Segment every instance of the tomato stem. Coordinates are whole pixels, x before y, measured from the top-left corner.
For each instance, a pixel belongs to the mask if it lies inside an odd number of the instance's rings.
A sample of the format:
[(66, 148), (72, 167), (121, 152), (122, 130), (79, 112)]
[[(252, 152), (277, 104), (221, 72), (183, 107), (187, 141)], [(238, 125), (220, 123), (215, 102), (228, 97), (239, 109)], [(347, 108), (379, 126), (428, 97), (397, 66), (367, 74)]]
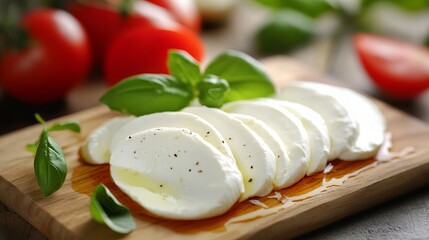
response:
[(120, 14), (123, 18), (125, 18), (131, 15), (133, 7), (133, 0), (122, 0), (119, 6), (118, 5), (118, 10)]

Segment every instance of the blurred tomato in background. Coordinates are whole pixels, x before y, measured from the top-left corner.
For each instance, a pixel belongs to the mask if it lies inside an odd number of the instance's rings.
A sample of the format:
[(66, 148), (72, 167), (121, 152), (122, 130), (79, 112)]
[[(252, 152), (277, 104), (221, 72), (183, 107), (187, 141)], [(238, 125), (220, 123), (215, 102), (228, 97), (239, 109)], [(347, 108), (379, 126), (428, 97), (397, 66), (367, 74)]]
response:
[(167, 66), (168, 49), (178, 49), (186, 51), (198, 61), (202, 60), (204, 53), (204, 48), (202, 40), (193, 32), (188, 29), (183, 27), (171, 28), (160, 28), (149, 26), (144, 26), (139, 28), (134, 28), (124, 32), (119, 36), (113, 40), (106, 57), (104, 67), (106, 80), (109, 86), (113, 85), (126, 77), (142, 73), (169, 73)]
[(102, 65), (104, 76), (108, 85), (112, 85), (129, 76), (141, 73), (168, 73), (167, 66), (167, 53), (169, 49), (180, 49), (188, 52), (198, 60), (202, 59), (204, 48), (202, 42), (197, 34), (200, 28), (201, 22), (193, 0), (167, 1), (161, 1), (123, 0), (114, 2), (86, 1), (79, 1), (71, 5), (70, 10), (74, 16), (78, 19), (89, 34), (97, 64)]
[(398, 99), (411, 99), (417, 96), (429, 88), (429, 49), (418, 45), (390, 38), (361, 33), (354, 36), (354, 46), (362, 64), (368, 74), (378, 87), (387, 94)]
[[(201, 25), (201, 20), (194, 0), (153, 0), (149, 1), (137, 0), (91, 0), (69, 1), (52, 0), (36, 3), (32, 2), (35, 6), (27, 7), (30, 2), (23, 0), (5, 0), (0, 17), (0, 50), (1, 54), (0, 71), (0, 82), (5, 92), (17, 99), (26, 103), (39, 104), (53, 102), (63, 99), (71, 89), (87, 78), (92, 67), (102, 68), (103, 78), (109, 86), (129, 76), (142, 73), (167, 73), (167, 53), (169, 49), (179, 49), (187, 51), (198, 60), (202, 59), (204, 52), (203, 42), (198, 35)], [(38, 9), (41, 5), (46, 8)]]
[[(37, 9), (29, 12), (23, 17), (19, 25), (14, 27), (21, 29), (23, 34), (19, 37), (20, 39), (14, 42), (8, 42), (4, 48), (0, 60), (0, 82), (6, 92), (18, 99), (24, 102), (38, 104), (50, 102), (62, 99), (72, 88), (77, 86), (82, 81), (87, 78), (91, 63), (91, 54), (89, 40), (86, 34), (78, 22), (68, 13), (62, 10), (48, 9)], [(4, 28), (4, 32), (8, 31)]]
[(161, 27), (175, 27), (177, 23), (169, 12), (165, 9), (149, 2), (141, 0), (131, 2), (129, 1), (117, 1), (115, 5), (111, 2), (99, 1), (77, 1), (72, 4), (69, 9), (70, 11), (82, 25), (90, 37), (92, 47), (96, 64), (102, 64), (107, 51), (110, 44), (114, 38), (121, 34), (121, 32), (129, 28), (147, 25)]

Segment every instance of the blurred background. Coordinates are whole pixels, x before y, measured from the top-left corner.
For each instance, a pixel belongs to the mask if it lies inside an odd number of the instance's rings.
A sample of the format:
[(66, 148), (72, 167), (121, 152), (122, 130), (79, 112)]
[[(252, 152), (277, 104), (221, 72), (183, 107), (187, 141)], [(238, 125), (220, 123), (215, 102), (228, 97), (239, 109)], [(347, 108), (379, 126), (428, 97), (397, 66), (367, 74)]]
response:
[[(220, 0), (216, 1), (202, 0), (88, 0), (70, 1), (52, 0), (36, 1), (14, 0), (0, 0), (0, 44), (1, 49), (0, 68), (0, 135), (35, 123), (33, 115), (37, 111), (47, 120), (98, 105), (98, 99), (107, 88), (127, 76), (144, 72), (166, 72), (164, 51), (169, 48), (179, 48), (188, 51), (198, 60), (203, 62), (228, 49), (243, 51), (260, 60), (274, 55), (289, 57), (325, 75), (331, 76), (352, 86), (358, 90), (387, 102), (429, 123), (429, 94), (426, 90), (429, 86), (429, 0)], [(138, 33), (128, 34), (134, 28), (146, 28)], [(40, 6), (50, 10), (39, 11)], [(168, 32), (161, 32), (157, 29), (168, 29)], [(364, 32), (372, 35), (357, 34)]]

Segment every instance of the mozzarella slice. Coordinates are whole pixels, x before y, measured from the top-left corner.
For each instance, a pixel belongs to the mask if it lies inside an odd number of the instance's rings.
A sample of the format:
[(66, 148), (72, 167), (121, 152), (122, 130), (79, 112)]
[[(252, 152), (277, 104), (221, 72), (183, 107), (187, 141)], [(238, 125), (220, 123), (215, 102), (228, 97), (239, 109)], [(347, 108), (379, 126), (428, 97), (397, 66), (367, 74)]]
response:
[(295, 81), (289, 83), (279, 93), (278, 98), (284, 100), (299, 103), (308, 107), (317, 112), (324, 120), (327, 126), (330, 135), (331, 147), (328, 160), (332, 160), (335, 159), (355, 142), (359, 134), (359, 127), (349, 112), (341, 102), (333, 96), (336, 94), (332, 92), (320, 87), (321, 84), (310, 83), (308, 82)]
[(86, 162), (92, 164), (104, 164), (109, 163), (110, 155), (110, 145), (112, 137), (115, 131), (127, 123), (134, 119), (134, 117), (127, 116), (123, 117), (116, 117), (106, 122), (91, 132), (87, 139), (85, 143), (80, 150), (81, 151), (81, 155)]
[(309, 156), (309, 141), (308, 136), (302, 124), (299, 119), (289, 112), (278, 106), (256, 101), (238, 101), (236, 102), (232, 102), (224, 105), (222, 109), (227, 112), (232, 113), (238, 113), (252, 116), (264, 122), (276, 132), (277, 132), (289, 154), (290, 162), (287, 172), (287, 180), (284, 185), (284, 187), (291, 186), (305, 176), (307, 168), (307, 163)]
[(329, 133), (326, 124), (323, 119), (319, 114), (307, 107), (303, 105), (296, 103), (285, 101), (270, 99), (263, 99), (260, 101), (266, 101), (280, 106), (284, 108), (293, 114), (299, 119), (300, 119), (309, 137), (310, 151), (310, 156), (307, 169), (307, 175), (309, 176), (321, 171), (323, 171), (326, 166), (330, 149), (330, 144)]
[(282, 189), (287, 182), (287, 169), (289, 165), (290, 161), (288, 153), (285, 147), (283, 142), (278, 134), (265, 123), (253, 117), (247, 115), (239, 114), (230, 114), (235, 118), (241, 121), (245, 124), (257, 134), (261, 137), (264, 142), (268, 145), (273, 152), (276, 159), (276, 172), (274, 182), (275, 189)]
[(205, 119), (219, 131), (229, 145), (236, 160), (238, 167), (242, 173), (245, 190), (241, 198), (242, 201), (255, 196), (264, 196), (271, 192), (273, 188), (273, 184), (276, 168), (275, 156), (271, 150), (263, 140), (254, 132), (248, 127), (240, 121), (230, 116), (226, 113), (218, 109), (203, 107), (189, 107), (182, 110), (201, 117)]
[(116, 146), (121, 142), (127, 139), (132, 134), (152, 128), (165, 127), (186, 128), (200, 135), (222, 153), (233, 161), (235, 161), (229, 147), (226, 143), (225, 140), (217, 130), (209, 123), (205, 120), (193, 114), (181, 112), (164, 112), (160, 113), (156, 113), (142, 116), (135, 119), (122, 127), (114, 134), (110, 147), (110, 151), (113, 152)]
[(242, 177), (237, 167), (222, 153), (206, 141), (199, 135), (187, 129), (173, 128), (153, 128), (132, 135), (124, 141), (120, 142), (112, 153), (111, 160), (111, 176), (117, 186), (136, 202), (153, 214), (165, 218), (190, 220), (208, 218), (222, 214), (232, 207), (240, 197), (242, 188)]
[(366, 159), (375, 155), (378, 150), (383, 143), (387, 125), (383, 115), (374, 103), (372, 103), (369, 99), (358, 93), (349, 89), (324, 85), (327, 91), (331, 91), (339, 102), (341, 102), (349, 113), (354, 121), (359, 125), (359, 135), (345, 151), (338, 157), (343, 160), (355, 160)]

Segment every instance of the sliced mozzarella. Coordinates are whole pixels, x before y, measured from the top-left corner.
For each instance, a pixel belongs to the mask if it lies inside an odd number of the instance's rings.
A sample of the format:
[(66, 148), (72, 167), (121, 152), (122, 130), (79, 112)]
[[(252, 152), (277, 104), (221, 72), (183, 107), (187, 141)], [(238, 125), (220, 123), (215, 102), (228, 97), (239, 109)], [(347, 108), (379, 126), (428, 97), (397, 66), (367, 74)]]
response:
[(158, 216), (171, 219), (182, 219), (191, 220), (207, 218), (222, 214), (232, 207), (240, 197), (242, 188), (242, 177), (237, 167), (222, 153), (206, 141), (199, 135), (187, 129), (179, 128), (153, 128), (132, 135), (124, 141), (120, 142), (112, 153), (111, 160), (111, 177), (119, 188), (148, 211)]
[(134, 117), (127, 116), (125, 117), (116, 117), (104, 123), (100, 126), (91, 132), (87, 139), (85, 143), (82, 147), (80, 151), (83, 158), (87, 163), (94, 164), (102, 164), (109, 163), (110, 155), (110, 145), (113, 134), (121, 127), (127, 123), (134, 119)]
[(235, 161), (229, 147), (226, 143), (225, 140), (217, 130), (209, 123), (205, 120), (193, 114), (181, 112), (163, 112), (161, 113), (156, 113), (139, 117), (120, 128), (114, 135), (110, 147), (110, 151), (113, 152), (116, 146), (121, 142), (127, 139), (132, 134), (152, 128), (165, 127), (169, 127), (186, 128), (200, 135), (222, 153), (229, 157), (231, 161)]
[(330, 144), (329, 133), (326, 124), (321, 116), (317, 113), (311, 109), (301, 104), (285, 101), (270, 99), (263, 99), (260, 101), (266, 101), (283, 107), (290, 112), (300, 119), (309, 137), (310, 151), (310, 156), (307, 171), (307, 175), (312, 175), (323, 170), (326, 166), (330, 149), (331, 148)]
[(182, 110), (201, 117), (205, 119), (219, 131), (229, 145), (236, 160), (238, 167), (242, 173), (245, 190), (241, 198), (242, 201), (255, 196), (264, 196), (272, 191), (274, 183), (273, 184), (276, 168), (275, 156), (272, 151), (260, 137), (248, 127), (240, 121), (232, 117), (226, 113), (218, 109), (203, 107), (189, 107)]
[(330, 86), (325, 86), (327, 90), (335, 94), (335, 98), (339, 100), (342, 103), (359, 127), (359, 134), (357, 139), (338, 157), (343, 160), (353, 160), (366, 159), (372, 156), (374, 156), (384, 141), (385, 132), (387, 127), (386, 122), (383, 115), (374, 103), (373, 103), (367, 98), (349, 89)]
[(336, 94), (319, 86), (323, 84), (320, 84), (306, 82), (296, 81), (288, 83), (279, 93), (278, 98), (289, 101), (299, 103), (308, 107), (320, 114), (320, 115), (324, 120), (327, 126), (329, 132), (331, 143), (331, 147), (329, 155), (329, 161), (338, 158), (346, 149), (350, 147), (357, 138), (359, 134), (359, 127), (349, 112), (341, 102), (333, 96)]
[(285, 182), (284, 187), (290, 186), (298, 181), (305, 176), (307, 168), (307, 163), (309, 155), (309, 141), (308, 136), (302, 124), (299, 119), (289, 112), (282, 108), (274, 105), (256, 101), (238, 101), (236, 102), (232, 102), (224, 105), (222, 109), (227, 112), (232, 113), (238, 113), (252, 116), (264, 122), (276, 132), (277, 132), (289, 154), (290, 161), (290, 165), (288, 166), (287, 175), (288, 180)]
[(273, 152), (276, 159), (276, 172), (274, 182), (275, 189), (280, 189), (284, 188), (288, 180), (287, 175), (287, 169), (289, 165), (290, 161), (288, 153), (286, 148), (283, 142), (278, 134), (265, 123), (253, 117), (247, 115), (239, 114), (230, 114), (235, 118), (241, 121), (245, 124), (257, 134), (261, 137), (264, 142), (268, 145)]

